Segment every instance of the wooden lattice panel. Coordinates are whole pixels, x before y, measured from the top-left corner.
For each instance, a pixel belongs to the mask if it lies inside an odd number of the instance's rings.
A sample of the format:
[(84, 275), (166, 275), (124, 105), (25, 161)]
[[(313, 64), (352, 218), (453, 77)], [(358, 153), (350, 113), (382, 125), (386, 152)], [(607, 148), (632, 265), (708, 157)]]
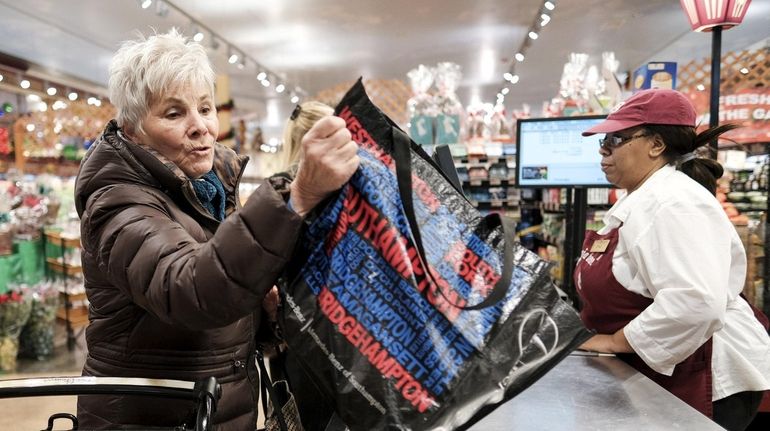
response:
[[(369, 79), (364, 81), (364, 87), (371, 100), (389, 117), (395, 122), (400, 125), (404, 125), (408, 122), (407, 101), (412, 95), (412, 91), (406, 83), (397, 79), (383, 80)], [(354, 83), (353, 81), (343, 83), (322, 91), (315, 95), (314, 100), (318, 100), (331, 106), (336, 106), (337, 104)]]
[[(720, 84), (720, 93), (732, 92), (737, 90), (761, 87), (770, 87), (770, 47), (761, 50), (747, 51), (735, 51), (724, 54), (721, 59)], [(711, 64), (711, 57), (692, 61), (679, 67), (677, 79), (677, 89), (685, 93), (698, 91), (697, 87), (700, 83), (706, 87), (704, 91), (708, 92), (710, 88)], [(744, 67), (749, 71), (746, 75), (740, 72)]]
[[(728, 52), (721, 57), (720, 83), (719, 120), (720, 124), (738, 124), (738, 129), (725, 133), (720, 141), (720, 146), (728, 146), (736, 144), (770, 143), (770, 77), (770, 47), (757, 50)], [(698, 122), (704, 129), (709, 123), (710, 100), (711, 58), (705, 58), (687, 63), (679, 68), (677, 89), (685, 93), (695, 107), (699, 115)]]

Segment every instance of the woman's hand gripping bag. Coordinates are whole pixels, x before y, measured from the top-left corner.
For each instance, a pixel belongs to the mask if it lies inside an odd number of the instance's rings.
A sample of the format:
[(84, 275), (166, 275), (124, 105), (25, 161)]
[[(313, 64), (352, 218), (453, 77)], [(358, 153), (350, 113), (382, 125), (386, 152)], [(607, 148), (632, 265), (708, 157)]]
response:
[(303, 237), (294, 272), (287, 274), (283, 286), (282, 330), (290, 348), (351, 430), (393, 430), (464, 429), (533, 383), (590, 335), (571, 306), (560, 300), (548, 277), (548, 264), (515, 242), (511, 221), (498, 215), (483, 217), (445, 177), (425, 153), (370, 101), (360, 79), (337, 105), (336, 114), (345, 120), (354, 140), (359, 143), (360, 167), (345, 187), (315, 217)]

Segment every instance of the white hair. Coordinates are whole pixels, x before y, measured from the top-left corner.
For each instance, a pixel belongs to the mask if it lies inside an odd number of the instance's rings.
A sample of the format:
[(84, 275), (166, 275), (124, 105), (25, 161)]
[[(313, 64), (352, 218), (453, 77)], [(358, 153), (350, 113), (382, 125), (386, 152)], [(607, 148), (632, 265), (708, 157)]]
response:
[(210, 88), (213, 98), (215, 74), (204, 47), (196, 42), (187, 40), (175, 27), (167, 33), (153, 35), (147, 38), (141, 35), (138, 40), (125, 41), (114, 55), (109, 68), (109, 95), (111, 103), (116, 107), (118, 126), (133, 133), (136, 131), (143, 132), (142, 123), (154, 100), (180, 81), (188, 81), (195, 85), (204, 85)]

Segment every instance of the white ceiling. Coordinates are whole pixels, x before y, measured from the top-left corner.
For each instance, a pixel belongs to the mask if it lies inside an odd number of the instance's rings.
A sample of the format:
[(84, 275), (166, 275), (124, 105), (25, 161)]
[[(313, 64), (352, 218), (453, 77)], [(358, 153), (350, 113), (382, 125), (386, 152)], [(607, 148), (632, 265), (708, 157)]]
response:
[[(502, 77), (540, 10), (543, 0), (345, 0), (329, 1), (307, 0), (260, 1), (216, 0), (172, 0), (173, 4), (263, 65), (310, 94), (359, 77), (406, 80), (406, 72), (420, 64), (433, 65), (440, 61), (454, 61), (462, 66), (463, 80), (458, 93), (465, 105), (473, 95), (491, 103), (502, 86)], [(602, 51), (614, 51), (623, 71), (630, 71), (650, 60), (684, 61), (710, 56), (710, 34), (692, 33), (677, 0), (554, 0), (557, 6), (548, 25), (528, 49), (526, 61), (516, 67), (520, 78), (505, 100), (509, 110), (527, 102), (537, 111), (542, 102), (556, 96), (562, 69), (571, 52), (586, 52), (598, 64)], [(172, 7), (166, 17), (157, 16), (154, 5), (143, 11), (136, 0), (25, 0), (0, 0), (0, 52), (27, 60), (51, 76), (64, 75), (105, 87), (110, 57), (122, 40), (133, 38), (136, 30), (148, 33), (152, 27), (161, 33), (174, 25), (189, 35), (192, 21)], [(231, 89), (237, 108), (282, 120), (291, 108), (288, 98), (258, 84), (256, 65), (250, 63), (242, 70), (226, 63), (227, 47), (223, 42), (217, 50), (210, 51), (219, 71), (231, 73)], [(753, 0), (743, 24), (723, 34), (723, 51), (770, 43), (770, 0)]]

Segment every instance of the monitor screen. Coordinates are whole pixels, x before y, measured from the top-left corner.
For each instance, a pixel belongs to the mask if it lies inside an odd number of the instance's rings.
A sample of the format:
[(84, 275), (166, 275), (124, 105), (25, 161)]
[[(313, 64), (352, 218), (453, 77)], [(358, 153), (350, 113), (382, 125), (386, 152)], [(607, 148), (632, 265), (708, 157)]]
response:
[(583, 137), (580, 133), (601, 122), (606, 116), (582, 116), (518, 120), (516, 147), (516, 183), (518, 187), (610, 187), (600, 166), (601, 156), (599, 152), (598, 136)]

